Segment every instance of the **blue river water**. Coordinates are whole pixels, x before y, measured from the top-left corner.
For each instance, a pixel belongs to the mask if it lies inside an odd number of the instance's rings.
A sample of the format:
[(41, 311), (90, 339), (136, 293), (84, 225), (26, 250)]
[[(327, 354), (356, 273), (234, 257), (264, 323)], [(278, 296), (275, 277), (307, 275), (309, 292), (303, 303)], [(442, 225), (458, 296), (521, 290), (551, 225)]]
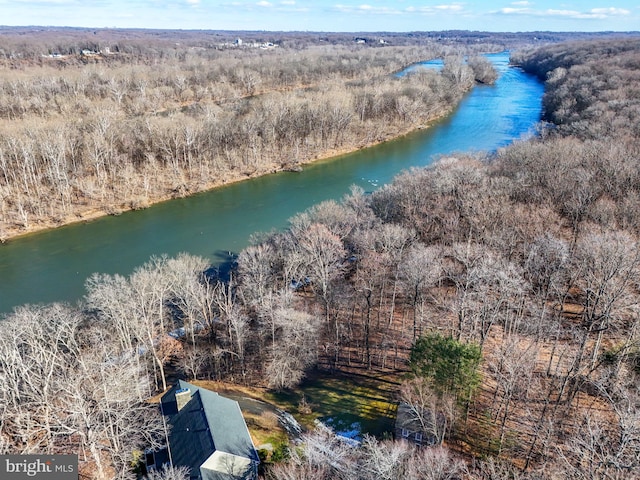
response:
[(0, 314), (25, 303), (74, 302), (84, 295), (84, 280), (94, 272), (127, 274), (154, 255), (188, 252), (206, 257), (214, 264), (227, 260), (229, 252), (237, 252), (248, 245), (251, 233), (284, 228), (291, 216), (323, 200), (341, 198), (354, 184), (371, 191), (389, 182), (400, 172), (413, 166), (427, 166), (440, 156), (455, 152), (492, 151), (533, 133), (540, 118), (543, 85), (533, 77), (508, 64), (508, 53), (487, 55), (499, 71), (500, 77), (494, 86), (478, 85), (468, 94), (452, 114), (428, 128), (377, 146), (305, 166), (301, 173), (284, 172), (241, 182), (189, 197), (160, 203), (147, 209), (99, 219), (91, 222), (71, 225), (19, 238), (0, 246)]

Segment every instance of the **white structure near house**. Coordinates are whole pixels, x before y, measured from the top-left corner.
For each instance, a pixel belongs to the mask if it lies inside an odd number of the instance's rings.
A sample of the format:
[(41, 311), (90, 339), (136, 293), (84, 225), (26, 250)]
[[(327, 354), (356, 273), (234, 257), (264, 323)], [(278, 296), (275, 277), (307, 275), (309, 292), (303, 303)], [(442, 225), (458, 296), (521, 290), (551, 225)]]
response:
[[(438, 439), (434, 436), (432, 425), (422, 425), (416, 417), (412, 408), (407, 403), (401, 402), (398, 406), (394, 432), (395, 438), (405, 440), (420, 445), (432, 445), (436, 443)], [(431, 415), (425, 415), (425, 418), (429, 418)]]

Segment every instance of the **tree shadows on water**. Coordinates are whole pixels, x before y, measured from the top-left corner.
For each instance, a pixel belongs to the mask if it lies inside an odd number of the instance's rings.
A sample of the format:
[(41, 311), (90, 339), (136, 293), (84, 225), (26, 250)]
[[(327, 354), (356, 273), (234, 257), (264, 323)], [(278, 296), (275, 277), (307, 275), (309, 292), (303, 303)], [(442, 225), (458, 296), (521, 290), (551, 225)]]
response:
[(205, 277), (211, 282), (219, 281), (224, 283), (228, 283), (231, 277), (231, 273), (236, 269), (238, 254), (234, 252), (223, 250), (217, 250), (213, 255), (214, 261), (210, 267), (204, 272)]

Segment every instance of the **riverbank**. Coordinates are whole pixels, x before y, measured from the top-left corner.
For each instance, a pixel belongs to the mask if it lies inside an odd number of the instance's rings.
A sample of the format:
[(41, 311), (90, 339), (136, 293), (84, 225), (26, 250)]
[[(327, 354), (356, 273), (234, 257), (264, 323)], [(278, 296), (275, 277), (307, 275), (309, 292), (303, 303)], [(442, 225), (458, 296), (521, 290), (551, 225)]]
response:
[(69, 214), (53, 219), (40, 220), (25, 226), (0, 226), (0, 243), (5, 243), (29, 235), (73, 224), (89, 222), (110, 215), (119, 215), (128, 211), (144, 209), (160, 203), (178, 198), (182, 198), (258, 177), (285, 171), (295, 171), (303, 166), (316, 162), (329, 160), (390, 141), (399, 139), (416, 131), (428, 128), (434, 123), (450, 114), (456, 105), (449, 109), (440, 111), (425, 123), (415, 124), (405, 128), (393, 131), (377, 132), (376, 138), (367, 142), (361, 142), (327, 150), (308, 158), (302, 157), (293, 169), (286, 159), (259, 166), (251, 172), (228, 171), (221, 177), (207, 183), (195, 183), (179, 193), (171, 189), (159, 195), (139, 197), (135, 203), (130, 200), (117, 204), (101, 205), (74, 205), (75, 210)]
[(371, 146), (396, 137), (428, 123), (452, 109), (473, 84), (474, 70), (459, 59), (440, 72), (424, 72), (400, 78), (391, 74), (407, 65), (444, 55), (441, 49), (392, 47), (381, 49), (364, 49), (329, 46), (304, 50), (191, 52), (183, 58), (164, 59), (159, 65), (136, 64), (132, 67), (116, 64), (97, 71), (93, 65), (81, 65), (67, 69), (56, 69), (53, 65), (25, 66), (24, 71), (6, 73), (1, 81), (22, 86), (10, 95), (0, 89), (0, 242), (35, 232), (146, 207), (173, 198), (182, 198), (220, 186), (282, 170), (298, 170), (302, 164)]
[[(489, 57), (501, 74), (494, 87), (479, 86), (471, 90), (447, 117), (401, 139), (356, 152), (338, 160), (317, 160), (305, 166), (301, 172), (261, 176), (250, 181), (228, 182), (226, 187), (162, 203), (150, 208), (54, 229), (7, 243), (0, 248), (0, 312), (9, 312), (16, 306), (31, 303), (66, 301), (73, 302), (85, 295), (85, 280), (96, 272), (125, 274), (146, 262), (152, 256), (166, 254), (172, 256), (184, 252), (204, 257), (214, 265), (227, 261), (229, 251), (239, 252), (250, 244), (253, 234), (287, 227), (287, 219), (325, 200), (342, 198), (354, 184), (368, 191), (390, 182), (401, 171), (430, 164), (436, 157), (467, 151), (493, 151), (521, 137), (538, 121), (543, 87), (535, 78), (508, 66), (508, 54)], [(383, 139), (382, 134), (400, 133), (400, 129), (392, 129), (380, 122), (380, 127), (370, 128), (366, 132), (381, 131), (380, 138), (369, 137), (371, 141)], [(124, 189), (125, 193), (144, 191), (144, 177), (139, 177), (137, 187)], [(423, 126), (427, 123), (416, 120), (405, 128)], [(0, 222), (10, 220), (0, 212)], [(354, 151), (362, 145), (352, 141)], [(165, 175), (164, 180), (178, 177)], [(109, 184), (124, 186), (116, 181)]]

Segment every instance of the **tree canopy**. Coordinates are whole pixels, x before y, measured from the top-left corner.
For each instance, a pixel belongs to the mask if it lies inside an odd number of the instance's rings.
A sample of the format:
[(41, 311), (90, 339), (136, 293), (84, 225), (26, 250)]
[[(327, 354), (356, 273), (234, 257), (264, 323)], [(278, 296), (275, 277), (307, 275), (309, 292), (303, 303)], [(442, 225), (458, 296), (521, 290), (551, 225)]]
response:
[(431, 381), (435, 390), (440, 394), (447, 393), (453, 394), (460, 400), (468, 400), (480, 383), (481, 379), (478, 369), (482, 357), (479, 345), (472, 343), (463, 343), (451, 337), (442, 335), (438, 333), (429, 333), (418, 338), (412, 347), (410, 355), (410, 366), (414, 374), (427, 379)]

